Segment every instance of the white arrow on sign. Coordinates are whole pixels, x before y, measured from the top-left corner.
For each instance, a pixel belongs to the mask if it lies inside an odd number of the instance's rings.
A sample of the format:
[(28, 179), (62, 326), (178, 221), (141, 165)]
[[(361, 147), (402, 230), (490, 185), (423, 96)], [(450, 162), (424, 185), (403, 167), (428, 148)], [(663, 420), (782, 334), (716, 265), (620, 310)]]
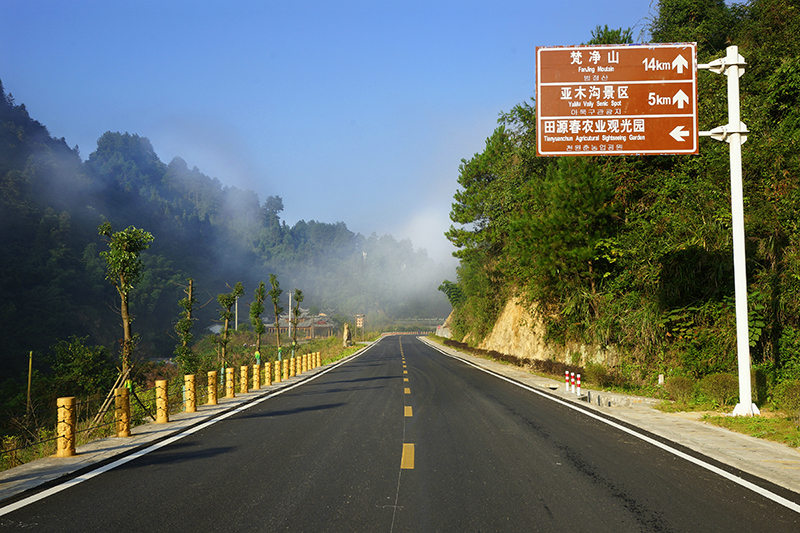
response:
[(691, 134), (689, 131), (683, 131), (684, 126), (678, 126), (672, 130), (670, 134), (676, 141), (682, 142), (686, 140), (685, 137), (687, 137)]
[(677, 103), (678, 109), (683, 109), (685, 105), (689, 103), (689, 97), (681, 90), (679, 90), (672, 99), (672, 103), (675, 104)]
[(682, 74), (684, 69), (688, 67), (688, 62), (682, 55), (678, 55), (672, 62), (672, 67), (677, 70), (678, 74)]

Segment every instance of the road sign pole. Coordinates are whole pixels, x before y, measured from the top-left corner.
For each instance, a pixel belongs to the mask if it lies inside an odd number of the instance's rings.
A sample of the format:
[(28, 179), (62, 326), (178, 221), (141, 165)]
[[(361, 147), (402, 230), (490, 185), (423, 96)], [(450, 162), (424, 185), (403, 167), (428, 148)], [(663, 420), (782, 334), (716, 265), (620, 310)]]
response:
[(708, 132), (701, 132), (701, 136), (709, 136), (717, 140), (725, 140), (729, 145), (731, 184), (731, 194), (733, 237), (735, 300), (739, 388), (739, 403), (734, 407), (733, 416), (753, 416), (761, 413), (752, 400), (751, 363), (749, 348), (749, 335), (745, 243), (741, 151), (741, 145), (746, 141), (747, 128), (740, 120), (740, 105), (739, 78), (744, 72), (745, 59), (738, 54), (738, 46), (729, 46), (726, 57), (704, 65), (698, 65), (698, 69), (704, 69), (727, 75), (728, 105), (729, 124)]

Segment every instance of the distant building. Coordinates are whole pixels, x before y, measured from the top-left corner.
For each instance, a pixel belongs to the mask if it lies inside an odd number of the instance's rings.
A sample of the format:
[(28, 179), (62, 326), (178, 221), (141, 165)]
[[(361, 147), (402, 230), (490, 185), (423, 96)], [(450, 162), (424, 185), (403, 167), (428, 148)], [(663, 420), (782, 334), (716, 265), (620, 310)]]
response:
[[(300, 308), (300, 317), (297, 323), (297, 339), (304, 339), (326, 338), (335, 335), (337, 330), (336, 323), (329, 317), (323, 313), (316, 315), (309, 315), (308, 310)], [(290, 335), (291, 324), (288, 313), (280, 315), (279, 320), (279, 327), (282, 335)], [(263, 318), (264, 323), (267, 328), (267, 333), (275, 334), (275, 322), (274, 317)]]

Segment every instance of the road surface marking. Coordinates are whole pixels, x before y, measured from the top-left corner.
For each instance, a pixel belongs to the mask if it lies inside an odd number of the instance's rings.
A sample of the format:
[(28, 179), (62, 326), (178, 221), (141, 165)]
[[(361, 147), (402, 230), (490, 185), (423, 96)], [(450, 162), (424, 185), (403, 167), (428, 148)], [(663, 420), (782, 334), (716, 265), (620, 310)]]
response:
[(404, 393), (407, 394), (411, 394), (410, 388), (407, 387), (404, 389)]
[(7, 514), (79, 484), (105, 472), (109, 471), (175, 442), (187, 436), (195, 433), (272, 398), (290, 391), (318, 378), (359, 357), (368, 352), (376, 344), (373, 344), (350, 355), (322, 371), (294, 384), (277, 390), (269, 391), (253, 400), (247, 400), (237, 406), (232, 407), (203, 421), (199, 421), (178, 433), (164, 440), (148, 445), (131, 454), (89, 471), (11, 504), (0, 508), (0, 516)]
[(800, 514), (800, 505), (736, 475), (679, 450), (667, 444), (663, 443), (644, 434), (598, 415), (581, 407), (574, 405), (569, 402), (490, 370), (464, 358), (448, 353), (436, 346), (426, 342), (427, 345), (445, 356), (458, 360), (472, 367), (554, 402), (564, 406), (617, 429), (709, 471), (767, 498), (795, 512)]
[(401, 469), (414, 469), (414, 443), (404, 443), (403, 447), (401, 463)]
[(405, 377), (404, 378), (404, 382), (408, 382), (409, 380), (409, 378)]
[(405, 406), (405, 417), (412, 417), (412, 406)]

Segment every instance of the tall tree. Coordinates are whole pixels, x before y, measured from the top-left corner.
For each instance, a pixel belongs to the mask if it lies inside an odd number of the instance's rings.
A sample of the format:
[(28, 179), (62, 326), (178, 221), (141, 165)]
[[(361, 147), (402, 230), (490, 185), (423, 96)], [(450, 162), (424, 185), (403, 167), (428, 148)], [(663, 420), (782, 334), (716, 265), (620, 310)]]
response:
[[(542, 304), (562, 304), (572, 295), (584, 295), (593, 318), (597, 318), (599, 285), (611, 269), (604, 243), (615, 235), (618, 217), (615, 211), (613, 182), (600, 166), (588, 158), (559, 158), (556, 166), (552, 167), (543, 181), (532, 184), (533, 195), (541, 199), (541, 209), (521, 215), (513, 225), (510, 250), (525, 272), (527, 285), (532, 289), (534, 298)], [(563, 307), (559, 305), (555, 310), (562, 312)]]
[(268, 293), (273, 304), (275, 317), (276, 341), (279, 354), (280, 357), (281, 344), (280, 329), (280, 313), (284, 312), (280, 304), (280, 298), (282, 291), (280, 288), (279, 282), (276, 275), (271, 273), (269, 279), (272, 288)]
[(181, 318), (175, 325), (175, 331), (178, 333), (180, 341), (175, 350), (176, 359), (181, 370), (185, 374), (195, 374), (199, 368), (199, 361), (192, 349), (191, 345), (193, 338), (192, 330), (193, 326), (193, 313), (194, 307), (197, 301), (194, 295), (194, 280), (188, 277), (188, 284), (184, 290), (186, 297), (179, 301), (179, 305), (183, 309), (180, 314)]
[(592, 31), (592, 38), (587, 44), (592, 45), (615, 44), (629, 44), (633, 43), (632, 32), (631, 28), (623, 29), (611, 29), (606, 25), (602, 28), (598, 25), (595, 30)]
[(218, 294), (217, 299), (221, 306), (220, 313), (220, 317), (223, 322), (223, 329), (220, 335), (216, 338), (216, 342), (219, 346), (220, 364), (226, 364), (227, 348), (229, 341), (229, 331), (230, 321), (235, 317), (232, 308), (236, 302), (237, 298), (241, 296), (244, 292), (242, 282), (237, 282), (232, 292)]
[(300, 309), (300, 305), (304, 298), (304, 296), (301, 290), (296, 288), (294, 292), (294, 304), (291, 322), (292, 324), (292, 334), (293, 346), (297, 345), (297, 326), (299, 321)]
[(104, 251), (99, 254), (107, 262), (107, 273), (106, 277), (116, 289), (120, 297), (120, 312), (123, 328), (122, 353), (122, 370), (124, 376), (130, 372), (134, 345), (134, 336), (131, 329), (132, 317), (129, 310), (129, 296), (137, 282), (141, 279), (143, 266), (140, 254), (149, 247), (154, 238), (149, 232), (130, 226), (124, 230), (116, 232), (112, 231), (111, 223), (106, 221), (99, 228), (99, 235), (108, 238), (109, 251)]
[(261, 316), (265, 309), (264, 304), (267, 294), (265, 283), (261, 281), (254, 293), (254, 300), (250, 306), (250, 318), (256, 337), (256, 353), (260, 353), (262, 335), (266, 332), (266, 328), (262, 319)]

